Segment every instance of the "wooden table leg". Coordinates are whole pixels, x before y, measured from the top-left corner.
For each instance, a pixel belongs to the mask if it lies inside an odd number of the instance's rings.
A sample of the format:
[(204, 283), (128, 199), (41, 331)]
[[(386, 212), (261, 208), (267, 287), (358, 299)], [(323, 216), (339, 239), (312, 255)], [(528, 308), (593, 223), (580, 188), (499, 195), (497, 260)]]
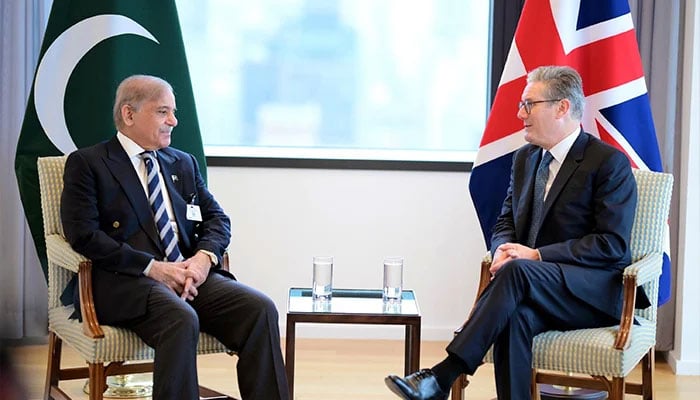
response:
[(285, 345), (285, 366), (288, 384), (290, 400), (294, 400), (294, 380), (295, 358), (295, 328), (296, 320), (288, 315), (287, 319)]
[(405, 375), (408, 375), (418, 370), (420, 362), (420, 322), (416, 323), (410, 323), (406, 325), (405, 330)]

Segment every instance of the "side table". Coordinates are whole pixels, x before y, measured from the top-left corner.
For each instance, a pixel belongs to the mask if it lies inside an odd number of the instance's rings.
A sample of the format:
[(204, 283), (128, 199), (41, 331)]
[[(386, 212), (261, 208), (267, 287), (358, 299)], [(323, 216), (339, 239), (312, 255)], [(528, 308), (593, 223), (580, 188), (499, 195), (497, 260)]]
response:
[(421, 317), (417, 301), (413, 290), (404, 290), (402, 294), (402, 301), (398, 303), (385, 303), (382, 299), (382, 291), (378, 289), (333, 289), (331, 300), (321, 301), (313, 301), (311, 295), (311, 288), (291, 288), (289, 292), (286, 333), (286, 355), (285, 360), (287, 377), (289, 386), (290, 398), (294, 399), (295, 336), (297, 323), (367, 324), (380, 325), (405, 325), (405, 351), (404, 370), (406, 375), (418, 370), (420, 357), (420, 343)]

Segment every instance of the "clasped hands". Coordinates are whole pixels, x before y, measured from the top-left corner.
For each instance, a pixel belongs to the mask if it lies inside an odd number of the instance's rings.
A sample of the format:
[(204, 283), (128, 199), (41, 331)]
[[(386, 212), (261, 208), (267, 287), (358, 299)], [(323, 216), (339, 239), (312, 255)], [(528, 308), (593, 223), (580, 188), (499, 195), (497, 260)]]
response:
[(507, 262), (514, 259), (520, 259), (541, 260), (540, 254), (538, 250), (516, 243), (504, 243), (499, 245), (494, 254), (490, 269), (489, 268), (492, 280), (494, 276), (501, 267)]
[(211, 260), (208, 255), (200, 251), (193, 256), (181, 262), (176, 262), (154, 261), (150, 271), (149, 276), (156, 280), (161, 282), (170, 288), (184, 300), (193, 300), (198, 294), (197, 288), (206, 280), (211, 266)]

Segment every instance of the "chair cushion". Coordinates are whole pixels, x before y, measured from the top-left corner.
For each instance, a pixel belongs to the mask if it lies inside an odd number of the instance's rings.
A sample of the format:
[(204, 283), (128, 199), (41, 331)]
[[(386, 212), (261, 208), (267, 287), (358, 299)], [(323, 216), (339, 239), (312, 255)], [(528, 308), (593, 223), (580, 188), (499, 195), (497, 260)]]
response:
[[(601, 328), (566, 331), (547, 331), (536, 336), (533, 345), (533, 368), (603, 376), (624, 377), (630, 372), (655, 343), (656, 329), (655, 324), (639, 318), (640, 325), (634, 325), (631, 331), (630, 346), (625, 351), (615, 350), (613, 346), (619, 326)], [(492, 348), (485, 357), (484, 362), (493, 362)]]
[[(49, 309), (49, 330), (54, 332), (65, 342), (75, 349), (90, 363), (100, 363), (118, 361), (146, 360), (154, 358), (154, 350), (143, 342), (136, 334), (127, 329), (101, 325), (106, 337), (99, 339), (92, 339), (83, 334), (81, 324), (77, 319), (68, 319), (73, 312), (73, 306), (62, 306)], [(205, 354), (225, 352), (231, 352), (227, 348), (211, 335), (204, 333), (200, 333), (199, 341), (197, 350), (198, 354)]]

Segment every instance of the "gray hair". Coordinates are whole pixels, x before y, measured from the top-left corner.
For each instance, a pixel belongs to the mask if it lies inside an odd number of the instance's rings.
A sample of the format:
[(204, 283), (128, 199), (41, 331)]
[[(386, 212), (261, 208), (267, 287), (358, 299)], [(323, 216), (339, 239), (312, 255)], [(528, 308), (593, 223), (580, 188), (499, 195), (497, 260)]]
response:
[(172, 86), (166, 81), (158, 77), (147, 75), (132, 75), (123, 80), (119, 85), (116, 91), (115, 100), (113, 110), (113, 117), (116, 128), (121, 130), (124, 126), (121, 113), (121, 110), (124, 105), (129, 105), (137, 111), (145, 101), (155, 100), (161, 97), (165, 91), (174, 92)]
[(549, 99), (568, 99), (571, 104), (571, 116), (578, 121), (582, 120), (585, 98), (582, 87), (582, 79), (578, 72), (573, 68), (566, 66), (541, 66), (529, 72), (527, 76), (527, 83), (539, 82), (543, 82), (546, 87), (544, 95)]

